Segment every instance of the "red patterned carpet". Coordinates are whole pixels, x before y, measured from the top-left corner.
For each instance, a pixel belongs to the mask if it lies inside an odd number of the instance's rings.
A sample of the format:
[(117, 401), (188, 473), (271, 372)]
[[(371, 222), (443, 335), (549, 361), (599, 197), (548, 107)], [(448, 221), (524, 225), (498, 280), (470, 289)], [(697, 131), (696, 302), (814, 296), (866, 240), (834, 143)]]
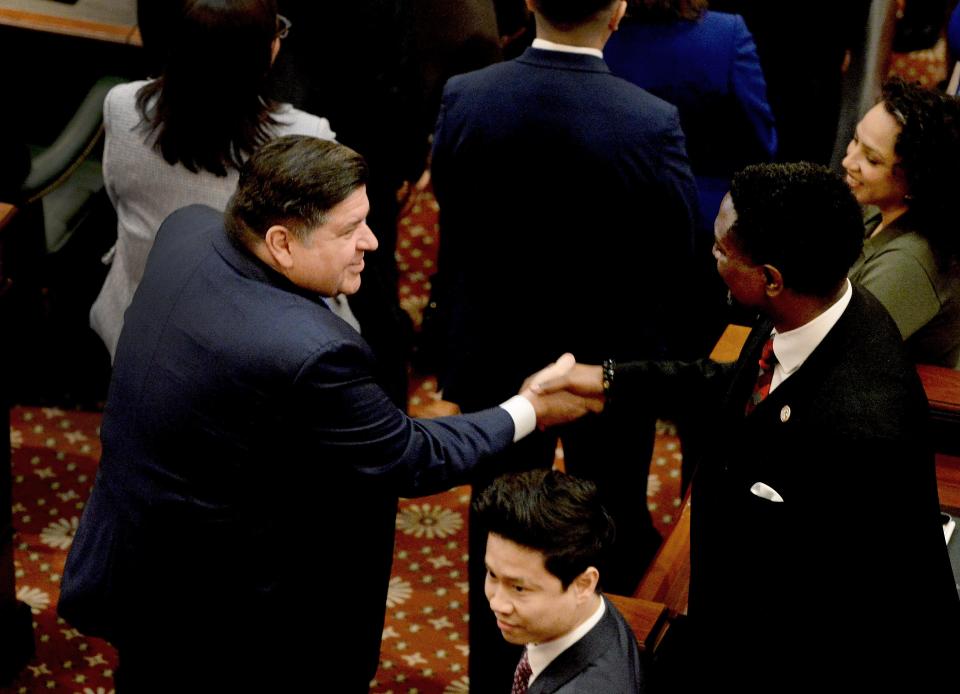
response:
[[(13, 451), (13, 514), (16, 531), (15, 565), (18, 597), (33, 609), (36, 656), (6, 692), (62, 691), (83, 694), (111, 694), (117, 654), (108, 643), (83, 636), (56, 617), (55, 610), (63, 564), (96, 471), (100, 450), (98, 413), (66, 412), (58, 409), (17, 407), (11, 411), (11, 436)], [(462, 694), (470, 690), (466, 669), (467, 644), (466, 524), (469, 487), (461, 487), (433, 497), (402, 501), (397, 520), (397, 542), (379, 670), (370, 690), (377, 694)], [(402, 277), (400, 291), (403, 305), (417, 321), (427, 299), (429, 277), (436, 254), (436, 205), (430, 193), (416, 194), (401, 221), (398, 254)], [(672, 431), (665, 427), (658, 438), (647, 502), (661, 531), (670, 526), (678, 504), (679, 451)], [(414, 413), (437, 396), (434, 378), (416, 379), (411, 392), (410, 409)]]

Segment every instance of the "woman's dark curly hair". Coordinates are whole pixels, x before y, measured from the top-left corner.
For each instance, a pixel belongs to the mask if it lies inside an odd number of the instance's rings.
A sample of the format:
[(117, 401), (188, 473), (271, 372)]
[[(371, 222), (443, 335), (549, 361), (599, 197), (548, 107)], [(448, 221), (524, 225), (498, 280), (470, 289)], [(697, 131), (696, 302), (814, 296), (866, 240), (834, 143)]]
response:
[(947, 264), (960, 258), (960, 236), (957, 232), (955, 210), (956, 195), (960, 189), (960, 100), (942, 93), (921, 87), (918, 83), (909, 83), (895, 76), (883, 84), (881, 100), (886, 110), (902, 128), (895, 142), (895, 153), (906, 181), (909, 209), (918, 229), (927, 239), (940, 262)]
[(650, 22), (668, 22), (680, 20), (695, 21), (700, 19), (707, 7), (707, 0), (628, 0), (627, 16), (633, 19)]

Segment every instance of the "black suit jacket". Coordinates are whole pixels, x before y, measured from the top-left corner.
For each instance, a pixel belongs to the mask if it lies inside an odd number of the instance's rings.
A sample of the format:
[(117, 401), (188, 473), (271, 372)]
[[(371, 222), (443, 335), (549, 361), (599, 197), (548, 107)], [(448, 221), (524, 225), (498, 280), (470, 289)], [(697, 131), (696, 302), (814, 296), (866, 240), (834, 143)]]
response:
[(552, 661), (529, 686), (528, 694), (636, 694), (645, 690), (644, 679), (637, 643), (630, 627), (616, 608), (604, 598), (606, 610), (599, 623), (578, 641)]
[(520, 58), (450, 79), (445, 88), (435, 136), (432, 165), (434, 187), (440, 207), (441, 239), (439, 266), (441, 298), (450, 314), (443, 385), (445, 395), (470, 410), (516, 390), (527, 372), (569, 350), (584, 360), (659, 355), (672, 310), (663, 287), (674, 285), (689, 259), (697, 201), (676, 109), (634, 85), (612, 75), (600, 58), (529, 48)]
[[(906, 359), (897, 329), (878, 301), (857, 289), (844, 314), (803, 365), (746, 417), (743, 410), (757, 376), (757, 359), (772, 326), (764, 321), (753, 331), (737, 363), (643, 363), (623, 366), (617, 374), (613, 402), (625, 406), (634, 398), (651, 399), (687, 411), (694, 407), (710, 413), (709, 441), (693, 482), (690, 618), (695, 631), (699, 673), (715, 686), (721, 681), (745, 689), (770, 687), (770, 681), (817, 686), (829, 680), (864, 687), (941, 677), (956, 647), (960, 607), (941, 528), (933, 457), (927, 434), (927, 402), (913, 365)], [(782, 504), (761, 498), (749, 491), (759, 481), (781, 494)]]
[[(283, 676), (295, 685), (322, 645), (323, 658), (337, 665), (342, 691), (365, 691), (376, 669), (392, 555), (397, 496), (430, 493), (462, 481), (480, 459), (509, 445), (514, 425), (505, 410), (495, 408), (464, 417), (423, 421), (410, 419), (393, 405), (372, 377), (373, 358), (363, 339), (316, 296), (291, 284), (228, 239), (219, 211), (193, 205), (171, 215), (160, 228), (141, 283), (125, 317), (102, 427), (103, 452), (98, 476), (67, 561), (59, 608), (62, 615), (83, 631), (108, 638), (124, 653), (154, 647), (150, 662), (176, 669), (184, 652), (200, 659), (201, 667), (221, 656), (236, 664), (227, 671), (250, 685), (258, 672), (269, 681)], [(334, 639), (302, 636), (304, 624), (327, 631)]]

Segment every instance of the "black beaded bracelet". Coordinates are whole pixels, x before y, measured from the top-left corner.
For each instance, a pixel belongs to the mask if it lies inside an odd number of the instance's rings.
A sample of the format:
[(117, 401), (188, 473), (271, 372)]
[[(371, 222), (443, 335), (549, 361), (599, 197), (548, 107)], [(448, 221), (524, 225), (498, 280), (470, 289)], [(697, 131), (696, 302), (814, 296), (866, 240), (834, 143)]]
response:
[(609, 401), (611, 395), (610, 391), (611, 391), (614, 379), (615, 361), (612, 359), (605, 359), (602, 363), (602, 388), (605, 399)]

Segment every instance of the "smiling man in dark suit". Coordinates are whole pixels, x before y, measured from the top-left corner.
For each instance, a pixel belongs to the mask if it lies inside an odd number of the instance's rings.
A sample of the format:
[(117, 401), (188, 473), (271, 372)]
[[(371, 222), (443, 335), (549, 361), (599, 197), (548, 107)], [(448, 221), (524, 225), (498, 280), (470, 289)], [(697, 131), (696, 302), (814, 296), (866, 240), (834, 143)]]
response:
[(655, 407), (666, 416), (696, 410), (709, 425), (693, 481), (689, 623), (692, 649), (684, 673), (705, 691), (816, 690), (825, 684), (857, 691), (936, 691), (955, 663), (960, 607), (941, 528), (933, 456), (927, 436), (927, 401), (892, 319), (870, 293), (852, 286), (845, 277), (863, 242), (860, 209), (842, 179), (824, 168), (809, 164), (774, 164), (749, 167), (736, 175), (715, 223), (717, 268), (735, 300), (761, 314), (736, 363), (647, 361), (619, 365), (604, 379), (600, 366), (578, 366), (560, 383), (581, 394), (606, 395), (609, 410)]
[(636, 694), (643, 691), (644, 681), (636, 639), (620, 612), (600, 594), (602, 572), (615, 532), (612, 519), (600, 503), (595, 484), (552, 470), (538, 470), (502, 475), (474, 499), (476, 515), (487, 529), (485, 596), (505, 641), (525, 647), (514, 677), (513, 691), (528, 694)]
[[(398, 495), (430, 493), (462, 481), (475, 466), (540, 425), (582, 414), (581, 401), (548, 401), (528, 393), (478, 413), (429, 421), (411, 419), (396, 408), (374, 378), (374, 357), (359, 333), (330, 311), (323, 298), (358, 291), (366, 254), (377, 249), (377, 239), (367, 225), (366, 162), (355, 152), (334, 142), (290, 135), (268, 143), (248, 159), (225, 214), (196, 204), (173, 213), (161, 226), (120, 336), (102, 427), (103, 452), (97, 477), (65, 567), (58, 612), (83, 632), (109, 639), (119, 649), (118, 692), (298, 691), (324, 688), (312, 681), (318, 657), (336, 666), (337, 692), (366, 692), (377, 666), (391, 561)], [(334, 638), (304, 636), (304, 626)]]
[[(517, 389), (526, 374), (568, 348), (582, 360), (663, 357), (671, 343), (678, 318), (679, 278), (687, 278), (697, 209), (696, 187), (689, 168), (676, 108), (610, 73), (601, 51), (622, 17), (627, 3), (617, 0), (527, 0), (536, 20), (537, 39), (519, 58), (449, 79), (445, 88), (435, 136), (432, 163), (433, 183), (440, 209), (440, 242), (436, 299), (449, 316), (440, 378), (444, 396), (469, 412), (494, 404)], [(568, 472), (597, 483), (603, 502), (617, 524), (618, 533), (606, 582), (612, 593), (631, 594), (660, 541), (645, 505), (635, 503), (646, 487), (655, 422), (650, 416), (627, 423), (610, 418), (582, 422), (560, 433)], [(506, 687), (517, 656), (499, 638), (482, 595), (484, 530), (473, 522), (471, 532), (470, 678), (479, 692), (494, 692)], [(501, 459), (502, 468), (516, 470), (550, 466), (557, 435), (533, 436)], [(557, 285), (558, 267), (566, 281)], [(476, 480), (477, 490), (490, 480)]]

